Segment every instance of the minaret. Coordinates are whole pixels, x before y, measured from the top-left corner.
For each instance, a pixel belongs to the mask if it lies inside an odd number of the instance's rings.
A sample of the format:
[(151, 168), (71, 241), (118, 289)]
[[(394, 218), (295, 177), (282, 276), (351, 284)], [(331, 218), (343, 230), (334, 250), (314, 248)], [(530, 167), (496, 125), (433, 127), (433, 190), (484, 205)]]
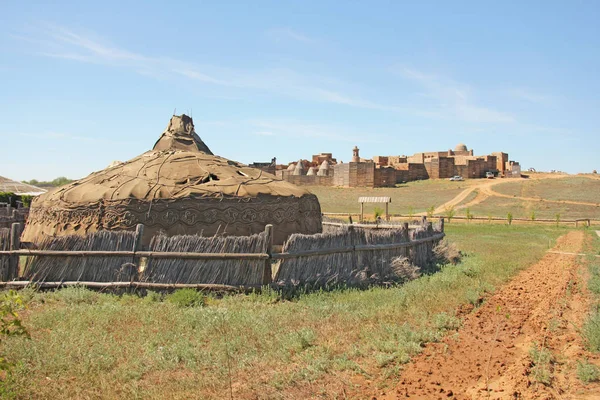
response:
[(356, 163), (360, 162), (359, 149), (356, 145), (353, 149), (353, 156), (351, 162), (356, 162)]

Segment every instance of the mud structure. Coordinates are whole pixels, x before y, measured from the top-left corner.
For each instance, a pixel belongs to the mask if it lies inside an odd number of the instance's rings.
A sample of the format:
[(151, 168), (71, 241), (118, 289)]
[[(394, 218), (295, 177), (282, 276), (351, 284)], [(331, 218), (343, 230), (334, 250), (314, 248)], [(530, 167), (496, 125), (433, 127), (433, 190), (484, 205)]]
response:
[(151, 237), (160, 231), (168, 235), (191, 234), (210, 236), (215, 234), (248, 235), (263, 231), (266, 224), (273, 224), (275, 244), (282, 244), (291, 233), (316, 233), (322, 231), (320, 205), (316, 197), (305, 190), (260, 170), (214, 155), (195, 132), (192, 119), (185, 115), (173, 117), (152, 150), (128, 161), (114, 165), (87, 177), (40, 196), (34, 200), (22, 240), (36, 242), (48, 236), (76, 234), (80, 235), (101, 230), (133, 230), (139, 222), (145, 225), (144, 242), (148, 243)]

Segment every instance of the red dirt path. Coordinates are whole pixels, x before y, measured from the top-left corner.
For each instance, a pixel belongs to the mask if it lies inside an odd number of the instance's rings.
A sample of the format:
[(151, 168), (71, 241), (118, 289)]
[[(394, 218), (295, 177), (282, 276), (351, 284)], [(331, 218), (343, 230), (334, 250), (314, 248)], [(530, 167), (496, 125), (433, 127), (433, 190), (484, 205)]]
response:
[[(536, 264), (523, 271), (510, 282), (491, 297), (477, 310), (466, 316), (463, 326), (455, 337), (450, 337), (440, 343), (428, 345), (424, 352), (407, 365), (396, 390), (373, 397), (379, 400), (404, 398), (433, 399), (584, 399), (600, 398), (600, 384), (584, 386), (575, 378), (575, 360), (591, 355), (583, 353), (580, 337), (573, 326), (579, 326), (587, 311), (585, 288), (582, 277), (577, 272), (579, 265), (574, 255), (548, 254)], [(547, 386), (535, 381), (531, 375), (531, 362), (529, 351), (534, 343), (542, 344), (555, 355), (556, 360), (551, 366), (554, 377), (551, 385)], [(580, 231), (573, 231), (559, 239), (555, 250), (579, 252), (582, 248), (585, 235)]]

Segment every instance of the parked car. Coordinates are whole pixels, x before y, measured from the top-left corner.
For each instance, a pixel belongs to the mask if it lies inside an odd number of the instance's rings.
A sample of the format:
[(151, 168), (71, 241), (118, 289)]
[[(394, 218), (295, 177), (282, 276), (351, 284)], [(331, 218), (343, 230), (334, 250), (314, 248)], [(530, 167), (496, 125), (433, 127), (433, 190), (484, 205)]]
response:
[(463, 177), (456, 175), (458, 176), (454, 176), (448, 179), (451, 181), (464, 181)]
[(489, 179), (494, 179), (495, 177), (494, 173), (492, 172), (486, 172), (486, 178)]

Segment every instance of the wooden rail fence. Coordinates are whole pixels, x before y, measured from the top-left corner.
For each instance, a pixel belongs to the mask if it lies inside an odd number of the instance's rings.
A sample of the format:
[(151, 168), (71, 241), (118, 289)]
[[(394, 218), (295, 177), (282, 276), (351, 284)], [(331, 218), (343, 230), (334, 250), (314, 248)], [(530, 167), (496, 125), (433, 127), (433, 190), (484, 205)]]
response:
[[(279, 253), (273, 250), (273, 226), (267, 225), (263, 233), (247, 237), (221, 237), (205, 238), (196, 236), (154, 237), (148, 250), (141, 247), (144, 225), (138, 225), (135, 232), (99, 232), (83, 237), (66, 237), (54, 238), (36, 248), (30, 244), (20, 243), (21, 223), (13, 223), (10, 229), (0, 229), (0, 287), (19, 288), (35, 285), (41, 288), (52, 288), (79, 285), (95, 288), (172, 289), (185, 287), (225, 291), (254, 289), (266, 285), (284, 286), (319, 282), (354, 283), (359, 273), (370, 272), (372, 277), (378, 274), (389, 276), (389, 265), (394, 257), (401, 256), (413, 257), (415, 264), (427, 263), (434, 245), (444, 237), (443, 220), (434, 226), (424, 218), (421, 224), (410, 229), (408, 224), (374, 226), (359, 224), (324, 223), (326, 229), (332, 231), (315, 235), (292, 235)], [(131, 246), (129, 251), (122, 246)], [(172, 248), (183, 249), (176, 252)]]

